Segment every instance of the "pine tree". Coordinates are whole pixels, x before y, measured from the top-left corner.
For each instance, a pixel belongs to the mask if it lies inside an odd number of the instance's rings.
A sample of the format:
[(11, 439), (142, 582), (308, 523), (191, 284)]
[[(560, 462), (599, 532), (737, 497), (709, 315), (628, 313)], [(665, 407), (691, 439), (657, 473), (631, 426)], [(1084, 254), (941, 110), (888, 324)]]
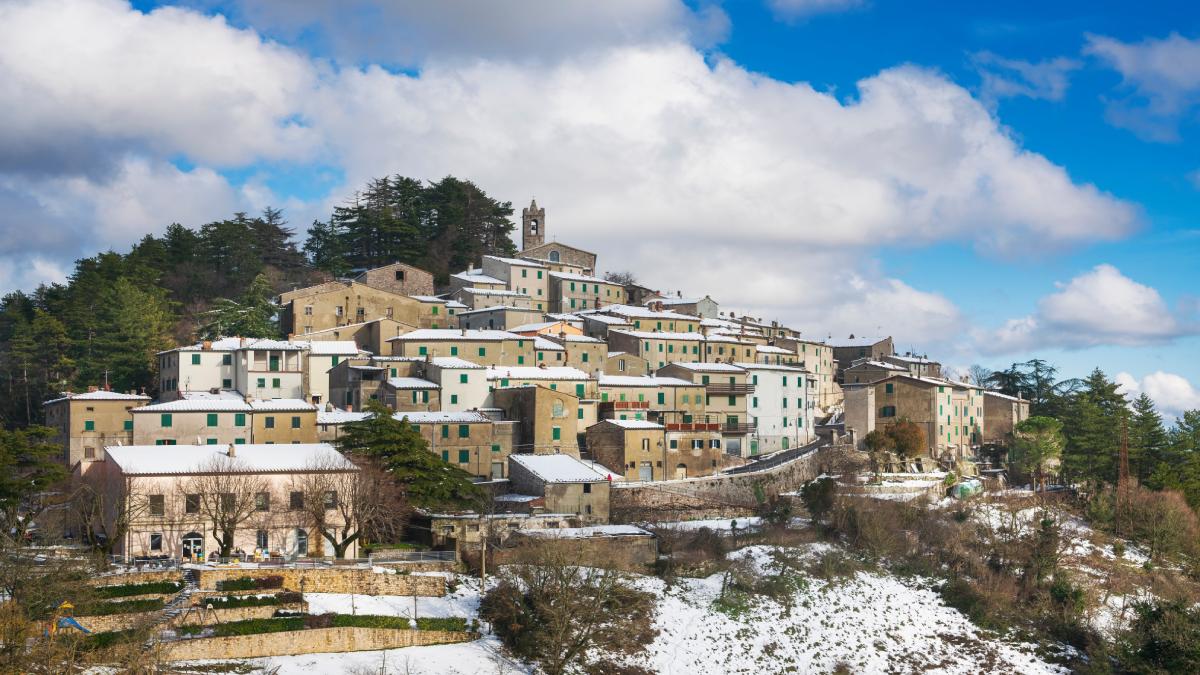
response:
[(1111, 381), (1097, 368), (1084, 380), (1082, 389), (1065, 402), (1062, 419), (1068, 443), (1063, 453), (1063, 477), (1069, 482), (1115, 483), (1117, 476), (1117, 462), (1122, 424), (1128, 417), (1127, 403), (1117, 384)]
[(1168, 461), (1168, 437), (1161, 418), (1152, 399), (1143, 392), (1132, 404), (1132, 414), (1129, 424), (1129, 452), (1131, 471), (1139, 480), (1144, 482), (1161, 462)]
[(277, 337), (279, 333), (277, 318), (278, 307), (274, 304), (274, 293), (265, 274), (258, 274), (237, 301), (226, 298), (219, 299), (213, 303), (213, 308), (204, 314), (205, 322), (199, 331), (202, 339), (214, 339), (224, 336), (242, 336), (268, 338)]
[(370, 415), (361, 421), (348, 423), (339, 442), (340, 449), (349, 456), (373, 459), (406, 489), (408, 498), (414, 505), (428, 507), (469, 506), (477, 502), (480, 494), (470, 475), (457, 467), (443, 461), (429, 450), (428, 444), (416, 429), (406, 421), (394, 419), (391, 411), (378, 401), (370, 401), (365, 409)]

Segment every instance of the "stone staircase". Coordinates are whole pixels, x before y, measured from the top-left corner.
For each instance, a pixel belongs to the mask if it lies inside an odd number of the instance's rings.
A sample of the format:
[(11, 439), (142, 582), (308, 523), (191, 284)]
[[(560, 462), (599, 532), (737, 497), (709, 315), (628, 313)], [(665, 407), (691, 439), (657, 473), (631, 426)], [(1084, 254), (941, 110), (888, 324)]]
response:
[[(190, 601), (193, 594), (199, 591), (198, 576), (195, 570), (185, 569), (182, 574), (184, 586), (177, 595), (172, 598), (170, 602), (166, 604), (152, 626), (154, 630), (165, 626), (188, 610), (191, 605)], [(145, 645), (148, 649), (156, 642), (162, 639), (159, 631), (155, 630), (154, 636), (147, 640)]]

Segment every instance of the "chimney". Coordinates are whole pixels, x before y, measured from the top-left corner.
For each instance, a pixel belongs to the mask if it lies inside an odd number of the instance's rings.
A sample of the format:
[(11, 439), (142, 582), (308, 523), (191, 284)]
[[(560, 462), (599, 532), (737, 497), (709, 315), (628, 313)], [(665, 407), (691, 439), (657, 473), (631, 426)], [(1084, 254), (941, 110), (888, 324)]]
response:
[(212, 342), (208, 340), (204, 340), (201, 345), (202, 351), (211, 351), (212, 347)]
[(90, 393), (97, 392), (99, 388), (95, 385), (89, 385), (87, 388), (87, 392)]
[(231, 458), (236, 458), (236, 445), (231, 443), (228, 447), (227, 455)]

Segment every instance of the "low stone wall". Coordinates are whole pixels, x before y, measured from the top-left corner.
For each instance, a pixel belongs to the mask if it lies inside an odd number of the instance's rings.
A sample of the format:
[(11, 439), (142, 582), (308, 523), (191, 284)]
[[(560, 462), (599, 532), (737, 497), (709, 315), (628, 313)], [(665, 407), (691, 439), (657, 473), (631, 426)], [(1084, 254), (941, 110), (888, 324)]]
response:
[(124, 630), (139, 624), (154, 621), (161, 615), (160, 610), (140, 613), (119, 614), (100, 616), (84, 616), (76, 617), (76, 621), (85, 628), (95, 633), (99, 633)]
[[(512, 548), (490, 549), (489, 562), (491, 566), (518, 563), (528, 559), (528, 555), (539, 557), (558, 555), (567, 560), (600, 568), (621, 570), (645, 574), (658, 558), (657, 538), (649, 536), (596, 537), (580, 538), (529, 537), (517, 535), (509, 538)], [(474, 554), (474, 561), (478, 561), (478, 550)]]
[[(259, 618), (271, 618), (277, 610), (286, 610), (300, 612), (307, 612), (308, 607), (307, 603), (289, 603), (279, 605), (217, 609), (210, 612), (186, 611), (174, 619), (169, 625), (205, 625)], [(81, 625), (94, 633), (108, 632), (128, 629), (145, 622), (156, 621), (161, 615), (161, 611), (88, 617), (75, 617)]]
[(173, 661), (184, 661), (204, 659), (235, 659), (290, 655), (308, 653), (330, 653), (380, 650), (419, 646), (465, 642), (476, 638), (472, 633), (451, 631), (420, 631), (374, 628), (343, 627), (237, 636), (185, 640), (166, 644), (166, 659)]
[(354, 593), (364, 595), (412, 595), (428, 597), (440, 597), (445, 595), (445, 578), (437, 576), (410, 575), (379, 572), (363, 568), (264, 568), (260, 569), (198, 569), (199, 588), (206, 591), (218, 590), (218, 582), (233, 579), (278, 576), (283, 578), (283, 590), (302, 592), (327, 593)]
[(109, 586), (139, 584), (167, 581), (182, 581), (182, 571), (177, 570), (161, 570), (138, 572), (127, 572), (103, 575), (89, 579), (89, 583), (94, 586)]
[(400, 572), (406, 572), (410, 573), (421, 572), (454, 572), (458, 570), (458, 563), (449, 561), (431, 562), (413, 562), (378, 560), (373, 560), (373, 565), (396, 570)]
[(677, 480), (639, 483), (614, 483), (610, 495), (610, 514), (613, 523), (646, 522), (695, 518), (696, 512), (703, 512), (709, 517), (730, 517), (751, 514), (758, 505), (760, 495), (765, 498), (799, 489), (805, 483), (820, 475), (825, 467), (836, 460), (840, 449), (822, 448), (787, 463), (761, 471)]

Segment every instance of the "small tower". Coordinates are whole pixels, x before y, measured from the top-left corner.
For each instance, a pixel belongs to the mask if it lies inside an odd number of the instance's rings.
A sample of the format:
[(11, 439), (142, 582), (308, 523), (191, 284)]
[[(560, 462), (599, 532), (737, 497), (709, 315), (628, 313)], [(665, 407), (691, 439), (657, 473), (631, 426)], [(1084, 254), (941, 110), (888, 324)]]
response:
[(543, 244), (545, 240), (545, 210), (537, 206), (536, 199), (532, 199), (530, 206), (522, 209), (522, 226), (523, 230), (522, 245), (522, 250), (528, 250)]

